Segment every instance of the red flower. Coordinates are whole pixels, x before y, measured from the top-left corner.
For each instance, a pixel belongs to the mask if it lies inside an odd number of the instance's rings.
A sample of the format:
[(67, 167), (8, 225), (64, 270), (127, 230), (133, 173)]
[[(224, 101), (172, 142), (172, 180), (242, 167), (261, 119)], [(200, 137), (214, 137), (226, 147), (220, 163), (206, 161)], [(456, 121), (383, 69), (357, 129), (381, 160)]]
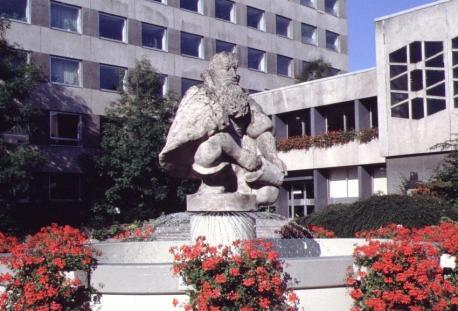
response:
[(217, 274), (215, 278), (215, 282), (218, 284), (223, 284), (227, 282), (227, 278), (225, 274)]

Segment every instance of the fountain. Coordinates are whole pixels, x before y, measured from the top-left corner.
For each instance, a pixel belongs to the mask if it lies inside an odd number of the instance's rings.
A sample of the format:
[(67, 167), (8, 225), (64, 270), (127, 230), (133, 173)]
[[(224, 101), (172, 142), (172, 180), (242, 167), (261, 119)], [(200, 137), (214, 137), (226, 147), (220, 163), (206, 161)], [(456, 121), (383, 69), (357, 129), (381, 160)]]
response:
[(200, 236), (204, 236), (210, 244), (230, 245), (232, 241), (242, 239), (267, 238), (272, 240), (280, 255), (286, 261), (286, 271), (294, 278), (292, 285), (301, 299), (304, 310), (335, 310), (336, 305), (342, 307), (338, 310), (349, 310), (351, 301), (346, 293), (345, 280), (347, 269), (353, 262), (351, 255), (355, 242), (363, 242), (351, 240), (283, 240), (274, 232), (289, 221), (278, 215), (259, 212), (259, 208), (273, 204), (277, 199), (286, 169), (282, 161), (278, 158), (271, 120), (263, 112), (260, 106), (245, 93), (238, 84), (239, 78), (236, 74), (237, 57), (230, 53), (221, 53), (213, 56), (208, 70), (202, 76), (204, 83), (190, 88), (182, 99), (175, 119), (168, 134), (167, 142), (159, 156), (160, 164), (173, 176), (200, 180), (201, 184), (197, 193), (187, 196), (187, 212), (167, 215), (153, 221), (156, 231), (150, 242), (113, 242), (95, 243), (94, 247), (100, 251), (99, 265), (91, 276), (91, 283), (102, 295), (101, 311), (134, 310), (140, 311), (147, 310), (175, 310), (171, 304), (172, 298), (185, 299), (184, 290), (178, 279), (170, 273), (172, 257), (168, 252), (170, 247), (188, 244)]

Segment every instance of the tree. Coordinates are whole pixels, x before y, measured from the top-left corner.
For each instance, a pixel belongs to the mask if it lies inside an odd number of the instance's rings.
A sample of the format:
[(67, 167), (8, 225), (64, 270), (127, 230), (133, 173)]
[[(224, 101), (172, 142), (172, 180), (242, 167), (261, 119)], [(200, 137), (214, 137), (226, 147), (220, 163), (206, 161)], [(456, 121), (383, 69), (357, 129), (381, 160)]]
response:
[(29, 135), (35, 130), (35, 121), (40, 112), (27, 101), (32, 90), (41, 80), (39, 70), (26, 62), (26, 54), (8, 43), (5, 38), (5, 33), (9, 26), (9, 21), (0, 18), (0, 230), (10, 232), (19, 230), (20, 222), (17, 211), (25, 204), (19, 203), (29, 196), (34, 174), (45, 161), (45, 157), (38, 151), (27, 145), (21, 145), (9, 143), (3, 139), (2, 133), (11, 133)]
[(452, 204), (458, 209), (458, 139), (454, 139), (437, 145), (433, 148), (437, 149), (446, 150), (450, 151), (447, 155), (444, 161), (432, 177), (427, 186), (432, 192)]
[(303, 82), (310, 81), (327, 77), (334, 75), (333, 69), (330, 63), (326, 62), (321, 58), (312, 61), (305, 64), (302, 73), (295, 79), (299, 82)]
[(108, 219), (123, 222), (148, 219), (159, 216), (163, 212), (175, 211), (181, 207), (188, 182), (180, 182), (169, 177), (159, 165), (158, 160), (159, 153), (165, 143), (166, 136), (171, 122), (176, 101), (173, 97), (163, 97), (159, 95), (162, 87), (159, 75), (155, 73), (149, 61), (144, 60), (137, 62), (134, 69), (128, 71), (125, 83), (120, 92), (121, 98), (107, 109), (107, 121), (103, 125), (103, 129), (100, 154), (96, 157), (96, 167), (105, 185), (103, 197), (94, 207), (95, 221), (100, 222)]

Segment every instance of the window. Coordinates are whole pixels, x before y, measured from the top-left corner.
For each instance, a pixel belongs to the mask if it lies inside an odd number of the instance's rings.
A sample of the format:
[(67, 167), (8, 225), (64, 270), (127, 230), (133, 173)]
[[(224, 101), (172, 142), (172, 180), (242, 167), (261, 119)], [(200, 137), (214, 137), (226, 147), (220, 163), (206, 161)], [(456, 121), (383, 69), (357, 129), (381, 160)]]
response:
[(81, 115), (77, 114), (60, 112), (54, 112), (50, 111), (50, 139), (53, 144), (58, 145), (79, 145), (81, 141)]
[(100, 89), (114, 91), (118, 91), (122, 86), (123, 82), (126, 72), (126, 68), (114, 66), (100, 64)]
[(326, 128), (327, 132), (336, 131), (349, 131), (355, 129), (355, 117), (354, 104), (351, 102), (345, 104), (331, 105), (330, 106), (321, 108), (326, 121)]
[(184, 96), (187, 90), (193, 86), (203, 83), (201, 81), (197, 80), (182, 78), (181, 83), (181, 90), (182, 96)]
[(290, 26), (291, 24), (291, 19), (281, 16), (277, 15), (276, 18), (276, 34), (282, 36), (291, 38), (291, 28)]
[(387, 179), (386, 168), (384, 167), (374, 167), (372, 170), (372, 193), (375, 194), (387, 194)]
[(453, 106), (454, 108), (458, 108), (458, 37), (456, 37), (452, 39), (452, 61), (453, 71), (452, 69), (453, 75), (453, 99), (454, 103)]
[(261, 71), (265, 71), (265, 52), (263, 51), (251, 48), (248, 48), (248, 68), (257, 70)]
[(330, 171), (329, 178), (329, 198), (342, 198), (359, 197), (359, 187), (358, 176), (356, 167), (352, 167), (350, 168), (337, 168)]
[(202, 13), (202, 3), (200, 3), (204, 0), (180, 0), (180, 8), (196, 12), (201, 13)]
[(50, 57), (50, 64), (51, 82), (56, 83), (68, 85), (79, 86), (80, 84), (80, 61), (72, 59), (57, 57)]
[(0, 17), (3, 17), (16, 20), (24, 21), (28, 21), (28, 1), (26, 0), (8, 0), (6, 1), (0, 1)]
[(315, 7), (315, 0), (300, 0), (300, 4), (305, 6), (314, 7)]
[(292, 76), (292, 67), (291, 62), (292, 64), (292, 58), (280, 55), (277, 55), (277, 73), (278, 75), (289, 76), (289, 77)]
[(265, 31), (264, 11), (251, 7), (247, 6), (247, 26), (250, 27)]
[(103, 13), (99, 13), (99, 37), (120, 41), (126, 41), (126, 19), (122, 17), (107, 14)]
[(282, 122), (286, 125), (287, 133), (287, 137), (306, 136), (310, 136), (311, 132), (310, 123), (310, 110), (308, 109), (306, 110), (301, 110), (280, 115), (279, 116)]
[(225, 52), (234, 53), (235, 51), (235, 44), (219, 40), (216, 40), (216, 53)]
[(167, 93), (167, 75), (157, 73), (156, 76), (157, 80), (159, 84), (156, 90), (154, 90), (154, 95), (158, 97), (162, 97), (166, 95)]
[(325, 0), (325, 12), (326, 12), (333, 15), (338, 15), (338, 5), (337, 0)]
[(163, 27), (145, 23), (142, 23), (142, 44), (144, 47), (148, 47), (157, 49), (162, 50), (166, 50), (166, 29)]
[(226, 20), (231, 22), (235, 22), (235, 15), (234, 2), (229, 0), (215, 0), (215, 17), (221, 19)]
[(301, 26), (301, 31), (302, 43), (310, 44), (315, 45), (317, 44), (317, 37), (316, 39), (317, 28), (314, 26), (302, 23)]
[(52, 201), (77, 201), (81, 200), (81, 174), (72, 174), (67, 173), (63, 174), (49, 174), (49, 199)]
[(184, 32), (181, 32), (181, 53), (182, 55), (191, 56), (202, 58), (203, 58), (203, 53), (202, 36), (197, 35)]
[(326, 30), (326, 48), (337, 52), (340, 50), (339, 38), (339, 34), (329, 31)]
[(71, 32), (80, 32), (80, 8), (56, 2), (51, 2), (51, 13), (50, 26), (54, 28), (65, 30)]
[[(389, 54), (389, 64), (391, 100), (391, 116), (397, 118), (403, 118), (407, 119), (418, 120), (445, 109), (446, 107), (446, 86), (444, 64), (444, 49), (443, 42), (439, 41), (415, 41), (394, 51)], [(409, 68), (409, 63), (416, 65)]]

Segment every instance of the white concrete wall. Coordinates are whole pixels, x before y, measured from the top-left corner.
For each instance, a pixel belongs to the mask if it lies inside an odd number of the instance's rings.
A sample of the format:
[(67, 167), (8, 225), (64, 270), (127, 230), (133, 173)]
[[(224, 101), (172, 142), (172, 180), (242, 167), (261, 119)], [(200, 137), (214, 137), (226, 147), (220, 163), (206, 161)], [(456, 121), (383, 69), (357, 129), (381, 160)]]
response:
[(379, 144), (378, 138), (368, 143), (364, 144), (355, 141), (342, 145), (337, 145), (326, 149), (322, 148), (311, 148), (307, 151), (303, 150), (294, 150), (279, 153), (280, 158), (286, 163), (288, 171), (313, 169), (349, 166), (363, 165), (379, 163), (385, 163), (385, 158), (380, 155)]
[(270, 114), (278, 114), (286, 112), (350, 101), (377, 96), (377, 77), (375, 69), (369, 69), (361, 71), (349, 73), (289, 86), (259, 93), (251, 95), (262, 107), (265, 113)]
[[(381, 18), (376, 21), (376, 44), (379, 115), (379, 124), (382, 152), (383, 156), (394, 156), (419, 153), (432, 153), (431, 146), (449, 139), (458, 133), (458, 109), (453, 107), (452, 95), (453, 91), (451, 65), (451, 39), (458, 36), (458, 25), (457, 21), (458, 7), (458, 1), (445, 0), (436, 2), (416, 9)], [(443, 41), (445, 54), (444, 53), (447, 105), (447, 109), (419, 120), (414, 120), (395, 118), (390, 117), (389, 60), (389, 54), (414, 41)]]

